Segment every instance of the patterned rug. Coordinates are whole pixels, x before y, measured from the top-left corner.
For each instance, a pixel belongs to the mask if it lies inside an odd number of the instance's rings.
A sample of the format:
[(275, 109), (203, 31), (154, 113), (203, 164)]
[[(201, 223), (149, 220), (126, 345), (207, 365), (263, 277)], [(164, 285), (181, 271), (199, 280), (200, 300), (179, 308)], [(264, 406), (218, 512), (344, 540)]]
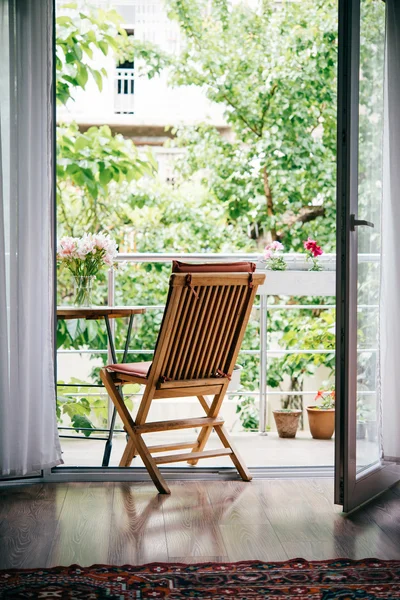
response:
[(400, 561), (385, 561), (374, 559), (355, 561), (344, 559), (314, 562), (309, 562), (303, 559), (294, 559), (286, 562), (266, 563), (255, 561), (232, 563), (207, 563), (194, 565), (153, 563), (148, 565), (115, 567), (96, 565), (85, 569), (77, 566), (37, 569), (0, 571), (0, 599), (28, 599), (89, 600), (162, 599), (175, 600), (198, 598), (205, 600), (255, 600), (260, 599), (279, 600), (283, 598), (294, 600), (362, 600), (385, 599), (395, 600), (400, 598)]

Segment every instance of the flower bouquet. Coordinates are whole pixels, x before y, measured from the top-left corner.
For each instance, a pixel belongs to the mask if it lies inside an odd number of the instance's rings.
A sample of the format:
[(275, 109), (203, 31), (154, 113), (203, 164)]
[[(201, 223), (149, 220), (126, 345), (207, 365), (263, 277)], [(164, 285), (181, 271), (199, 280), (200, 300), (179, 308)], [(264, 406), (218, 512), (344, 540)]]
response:
[(117, 245), (107, 234), (101, 233), (96, 234), (85, 234), (80, 238), (71, 237), (67, 236), (60, 239), (57, 251), (57, 260), (59, 265), (68, 269), (74, 277), (75, 281), (75, 304), (81, 306), (91, 306), (92, 285), (95, 278), (100, 269), (105, 266), (112, 266), (117, 253)]

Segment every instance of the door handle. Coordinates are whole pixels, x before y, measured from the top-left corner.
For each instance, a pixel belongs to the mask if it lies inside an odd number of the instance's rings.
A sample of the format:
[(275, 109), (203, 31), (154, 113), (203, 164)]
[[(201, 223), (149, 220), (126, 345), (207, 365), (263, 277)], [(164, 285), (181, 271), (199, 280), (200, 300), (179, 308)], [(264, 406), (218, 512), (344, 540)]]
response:
[(350, 230), (355, 232), (355, 228), (359, 226), (365, 226), (369, 227), (374, 228), (374, 223), (371, 222), (366, 220), (360, 220), (356, 219), (354, 214), (350, 214)]

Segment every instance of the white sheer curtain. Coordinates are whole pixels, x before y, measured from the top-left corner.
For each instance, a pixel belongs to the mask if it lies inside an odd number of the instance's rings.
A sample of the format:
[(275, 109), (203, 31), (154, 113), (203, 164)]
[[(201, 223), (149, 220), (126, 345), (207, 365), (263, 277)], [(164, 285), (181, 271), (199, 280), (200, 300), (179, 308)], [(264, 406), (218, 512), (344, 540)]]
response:
[(52, 74), (52, 47), (53, 33), (51, 0), (0, 0), (0, 267), (0, 473), (3, 477), (23, 475), (62, 463), (60, 446), (56, 424), (53, 349), (54, 345), (53, 334), (53, 250), (52, 133), (53, 117), (51, 98)]
[(386, 0), (387, 21), (386, 80), (385, 132), (384, 139), (384, 177), (382, 223), (382, 262), (380, 338), (381, 372), (382, 423), (382, 453), (386, 460), (400, 460), (400, 277), (400, 67), (400, 0)]

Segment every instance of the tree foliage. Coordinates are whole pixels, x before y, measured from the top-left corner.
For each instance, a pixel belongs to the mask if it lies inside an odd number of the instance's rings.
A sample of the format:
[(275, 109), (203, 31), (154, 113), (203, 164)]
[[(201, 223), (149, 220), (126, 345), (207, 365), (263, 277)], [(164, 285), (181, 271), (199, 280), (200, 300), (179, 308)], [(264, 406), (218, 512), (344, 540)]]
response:
[[(57, 133), (57, 183), (60, 220), (68, 234), (73, 235), (77, 231), (90, 227), (91, 231), (97, 231), (110, 221), (111, 214), (115, 212), (117, 205), (110, 203), (111, 189), (113, 185), (125, 185), (146, 175), (151, 176), (158, 168), (151, 153), (147, 152), (145, 157), (141, 157), (132, 141), (120, 135), (113, 135), (109, 126), (91, 127), (83, 134), (75, 123), (66, 126), (59, 126)], [(75, 219), (69, 218), (68, 215), (75, 214)]]
[(280, 239), (291, 251), (300, 249), (303, 237), (312, 231), (329, 251), (334, 247), (331, 224), (334, 218), (336, 103), (337, 9), (335, 0), (277, 3), (265, 1), (256, 7), (244, 2), (232, 3), (227, 0), (168, 0), (169, 16), (177, 21), (184, 38), (182, 54), (170, 60), (170, 80), (172, 85), (199, 86), (213, 103), (223, 104), (225, 117), (234, 135), (228, 140), (223, 140), (214, 127), (203, 125), (189, 129), (178, 129), (176, 142), (188, 150), (182, 168), (185, 178), (201, 171), (203, 184), (208, 186), (211, 196), (225, 205), (232, 220), (239, 220), (245, 225), (255, 223), (259, 232), (264, 231), (263, 238)]
[(100, 51), (103, 55), (107, 55), (110, 49), (119, 52), (127, 33), (121, 26), (122, 19), (116, 10), (106, 10), (93, 8), (85, 12), (79, 11), (77, 2), (65, 3), (61, 8), (61, 14), (56, 19), (56, 38), (55, 42), (56, 54), (56, 95), (58, 103), (65, 104), (73, 97), (73, 93), (76, 88), (85, 89), (90, 76), (94, 79), (100, 92), (103, 85), (103, 77), (107, 74), (105, 68), (97, 69), (93, 67), (92, 60), (96, 51)]

